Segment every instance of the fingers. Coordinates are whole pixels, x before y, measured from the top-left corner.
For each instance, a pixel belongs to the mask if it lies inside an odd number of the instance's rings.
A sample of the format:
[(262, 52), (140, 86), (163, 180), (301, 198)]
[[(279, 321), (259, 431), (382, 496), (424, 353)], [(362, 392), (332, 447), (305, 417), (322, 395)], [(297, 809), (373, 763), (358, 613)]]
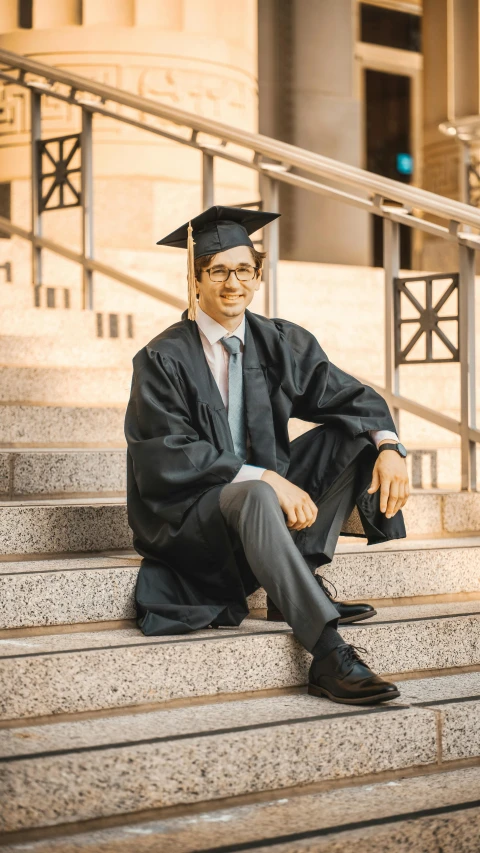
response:
[(292, 528), (298, 530), (302, 529), (305, 525), (306, 521), (306, 516), (301, 505), (295, 508), (296, 516), (296, 524), (295, 522)]
[(393, 512), (393, 516), (399, 510), (400, 510), (404, 503), (404, 483), (400, 481), (398, 488), (398, 496)]
[(387, 510), (387, 506), (389, 498), (390, 488), (390, 481), (386, 480), (382, 480), (380, 488), (380, 509), (384, 514)]
[(393, 517), (405, 504), (409, 495), (408, 481), (406, 481), (395, 478), (391, 480), (384, 480), (381, 485), (380, 500), (380, 510), (385, 513), (387, 518)]
[(301, 530), (312, 525), (317, 517), (318, 510), (315, 504), (306, 492), (299, 501), (289, 507), (287, 513), (287, 527), (294, 530)]
[(379, 477), (377, 465), (375, 465), (372, 476), (372, 481), (368, 491), (369, 494), (375, 493), (378, 489), (380, 485), (380, 477)]

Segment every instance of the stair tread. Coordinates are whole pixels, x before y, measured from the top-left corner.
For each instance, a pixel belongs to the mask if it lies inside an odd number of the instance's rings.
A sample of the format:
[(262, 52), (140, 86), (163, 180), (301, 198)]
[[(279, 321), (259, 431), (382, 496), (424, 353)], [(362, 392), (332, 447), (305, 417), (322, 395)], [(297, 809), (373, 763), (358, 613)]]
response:
[[(237, 627), (221, 627), (217, 629), (208, 628), (181, 635), (145, 636), (136, 628), (121, 628), (97, 632), (64, 633), (0, 639), (0, 657), (15, 655), (42, 654), (80, 650), (84, 648), (110, 648), (127, 645), (140, 645), (175, 644), (181, 642), (232, 640), (244, 635), (275, 634), (293, 633), (287, 623), (269, 622), (264, 619), (247, 618)], [(348, 640), (353, 639), (358, 631), (380, 623), (381, 626), (396, 623), (419, 621), (433, 621), (472, 615), (480, 617), (480, 602), (471, 601), (426, 605), (413, 605), (394, 607), (379, 608), (376, 616), (356, 626), (343, 625), (340, 629)]]
[[(401, 698), (381, 707), (340, 706), (304, 693), (193, 705), (117, 715), (5, 729), (0, 732), (0, 760), (5, 770), (7, 796), (13, 795), (3, 823), (6, 830), (73, 821), (171, 805), (187, 804), (340, 778), (360, 777), (365, 774), (429, 766), (433, 769), (452, 760), (479, 757), (480, 741), (475, 726), (479, 714), (478, 686), (469, 675), (468, 688), (463, 688), (462, 702), (457, 699), (460, 683), (439, 691), (438, 682), (431, 701), (427, 687), (423, 693), (427, 700), (410, 704)], [(407, 681), (401, 687), (407, 697), (410, 686)], [(110, 783), (113, 773), (117, 782), (113, 788)], [(62, 778), (62, 791), (58, 786), (58, 778)]]
[(189, 706), (92, 719), (49, 723), (45, 725), (0, 730), (0, 757), (6, 758), (57, 752), (68, 752), (79, 749), (115, 746), (136, 741), (159, 740), (173, 740), (185, 736), (196, 737), (208, 732), (214, 733), (276, 725), (299, 722), (309, 718), (320, 719), (389, 713), (411, 714), (416, 707), (440, 700), (447, 705), (459, 698), (468, 699), (480, 706), (480, 673), (468, 673), (452, 676), (443, 676), (422, 680), (406, 680), (400, 685), (401, 697), (385, 705), (366, 707), (342, 705), (306, 694), (256, 698)]
[[(393, 817), (403, 816), (411, 821), (420, 811), (439, 810), (447, 811), (477, 802), (480, 788), (480, 768), (475, 767), (399, 780), (372, 783), (313, 793), (288, 794), (262, 802), (207, 811), (207, 809), (183, 816), (131, 823), (117, 827), (82, 832), (69, 837), (56, 837), (27, 843), (30, 853), (83, 853), (159, 853), (201, 853), (225, 845), (248, 843), (255, 846), (248, 849), (261, 849), (265, 840), (271, 845), (290, 838), (293, 842), (299, 833), (309, 833), (311, 838), (329, 833), (331, 837), (360, 823), (365, 831), (370, 823), (389, 824)], [(23, 851), (27, 849), (24, 843), (12, 844), (6, 848), (0, 847), (0, 851)], [(471, 809), (465, 812), (465, 822), (471, 821)]]
[[(162, 710), (119, 716), (69, 722), (61, 722), (23, 728), (7, 729), (0, 731), (0, 758), (29, 755), (42, 755), (47, 752), (69, 752), (80, 748), (127, 744), (133, 741), (158, 740), (174, 740), (186, 735), (196, 737), (208, 732), (227, 732), (232, 729), (255, 728), (287, 722), (299, 722), (312, 717), (320, 719), (361, 714), (384, 713), (383, 709), (354, 708), (302, 694), (268, 698), (246, 699), (229, 702)], [(394, 701), (388, 704), (388, 710), (399, 713), (411, 711)]]
[(69, 557), (37, 560), (22, 560), (0, 561), (0, 576), (23, 574), (41, 574), (81, 570), (88, 571), (94, 569), (113, 567), (122, 567), (126, 565), (139, 565), (142, 559), (137, 553), (126, 553), (125, 555), (113, 556), (93, 556), (87, 555), (74, 558)]
[(126, 502), (125, 495), (106, 496), (98, 493), (96, 496), (80, 497), (69, 496), (68, 498), (63, 498), (58, 496), (47, 498), (14, 498), (8, 501), (4, 499), (0, 501), (0, 509), (14, 509), (24, 507), (58, 507), (63, 509), (71, 507), (85, 506), (86, 507), (95, 507), (116, 504), (126, 507)]

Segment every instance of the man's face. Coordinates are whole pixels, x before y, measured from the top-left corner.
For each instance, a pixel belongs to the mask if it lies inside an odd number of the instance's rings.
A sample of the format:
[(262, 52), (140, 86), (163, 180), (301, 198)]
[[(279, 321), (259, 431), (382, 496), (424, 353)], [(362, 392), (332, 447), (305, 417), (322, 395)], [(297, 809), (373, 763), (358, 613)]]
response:
[(200, 308), (221, 324), (223, 319), (239, 317), (239, 322), (245, 310), (252, 301), (255, 291), (259, 290), (261, 279), (260, 272), (255, 271), (254, 279), (247, 281), (239, 281), (233, 271), (227, 281), (219, 282), (211, 280), (210, 275), (215, 275), (214, 271), (224, 268), (231, 270), (241, 269), (247, 267), (254, 267), (253, 256), (248, 246), (238, 246), (216, 254), (208, 266), (210, 274), (203, 269), (200, 280), (196, 279)]

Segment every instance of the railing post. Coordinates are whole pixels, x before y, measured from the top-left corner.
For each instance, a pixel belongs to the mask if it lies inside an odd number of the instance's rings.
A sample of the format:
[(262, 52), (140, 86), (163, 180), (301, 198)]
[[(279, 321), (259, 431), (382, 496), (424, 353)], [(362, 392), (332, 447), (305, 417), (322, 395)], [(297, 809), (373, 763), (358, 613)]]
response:
[(460, 371), (461, 440), (461, 490), (476, 490), (476, 442), (470, 441), (469, 436), (469, 428), (476, 426), (475, 374), (476, 370), (475, 353), (475, 250), (465, 246), (459, 245), (459, 333)]
[[(385, 285), (385, 312), (384, 316), (385, 330), (385, 387), (389, 395), (399, 394), (399, 369), (395, 362), (395, 343), (394, 310), (395, 289), (394, 280), (399, 276), (400, 264), (400, 227), (398, 223), (384, 217), (383, 224), (384, 281)], [(399, 409), (392, 404), (392, 414), (398, 433), (399, 429)]]
[(35, 244), (35, 238), (42, 236), (42, 223), (40, 209), (40, 189), (39, 178), (41, 165), (39, 161), (37, 146), (37, 141), (41, 139), (41, 94), (33, 89), (30, 93), (31, 121), (31, 230), (33, 238), (32, 247), (32, 283), (34, 290), (42, 285), (42, 252), (41, 247)]
[(214, 156), (206, 152), (202, 152), (202, 200), (203, 210), (207, 209), (214, 205)]
[[(263, 277), (265, 288), (265, 314), (268, 318), (277, 316), (278, 310), (277, 275), (279, 255), (279, 219), (275, 219), (264, 231), (264, 250), (268, 253), (263, 270)], [(265, 173), (261, 173), (261, 187), (262, 209), (269, 212), (279, 212), (279, 182)]]
[(92, 128), (93, 114), (87, 110), (82, 109), (81, 159), (81, 190), (82, 212), (82, 245), (83, 267), (83, 309), (92, 310), (94, 306), (93, 281), (93, 271), (86, 265), (86, 261), (94, 258), (93, 217), (93, 179), (92, 156)]

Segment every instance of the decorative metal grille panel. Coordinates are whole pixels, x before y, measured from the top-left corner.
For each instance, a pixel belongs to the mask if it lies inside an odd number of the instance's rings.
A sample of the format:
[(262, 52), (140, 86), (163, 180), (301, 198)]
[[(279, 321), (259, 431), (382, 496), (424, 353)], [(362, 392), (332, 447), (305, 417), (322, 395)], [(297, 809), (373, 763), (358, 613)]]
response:
[(82, 202), (80, 189), (81, 161), (81, 134), (38, 140), (37, 147), (39, 184), (38, 188), (39, 212), (80, 206)]
[[(458, 273), (425, 276), (394, 279), (395, 290), (394, 311), (395, 335), (395, 365), (406, 364), (459, 362), (459, 332), (458, 295), (459, 277)], [(455, 344), (440, 327), (438, 323), (456, 321), (457, 341)], [(433, 354), (434, 333), (450, 353), (450, 357), (440, 357)], [(457, 305), (455, 314), (439, 314), (442, 308), (455, 292)], [(425, 357), (408, 357), (413, 349), (424, 335)], [(418, 327), (406, 343), (402, 343), (402, 328), (407, 324), (416, 324)], [(424, 305), (410, 289), (414, 283), (424, 285)], [(434, 305), (433, 300), (434, 281), (445, 283), (445, 288)], [(415, 309), (416, 315), (402, 316), (402, 295), (408, 300), (406, 304)]]

